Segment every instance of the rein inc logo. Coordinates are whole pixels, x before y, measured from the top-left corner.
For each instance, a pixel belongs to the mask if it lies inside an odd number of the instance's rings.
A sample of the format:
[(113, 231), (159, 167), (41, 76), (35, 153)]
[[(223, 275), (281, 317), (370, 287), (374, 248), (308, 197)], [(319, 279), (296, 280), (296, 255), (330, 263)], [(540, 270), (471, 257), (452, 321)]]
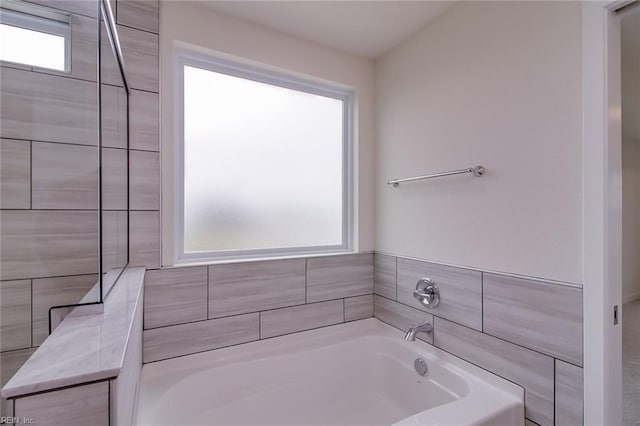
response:
[(23, 417), (6, 417), (2, 416), (4, 417), (0, 417), (0, 424), (15, 424), (13, 425), (20, 424), (36, 424), (35, 420), (33, 418)]

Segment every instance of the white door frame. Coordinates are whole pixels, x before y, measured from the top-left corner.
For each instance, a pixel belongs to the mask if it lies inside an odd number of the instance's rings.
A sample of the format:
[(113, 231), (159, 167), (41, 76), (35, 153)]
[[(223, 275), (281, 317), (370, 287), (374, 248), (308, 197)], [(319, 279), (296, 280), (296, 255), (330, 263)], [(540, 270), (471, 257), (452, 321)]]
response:
[(613, 324), (614, 306), (618, 306), (621, 321), (621, 242), (622, 238), (621, 217), (621, 126), (620, 31), (619, 19), (613, 11), (630, 1), (616, 1), (582, 2), (583, 77), (583, 234), (584, 400), (584, 423), (588, 425), (620, 425), (622, 420), (621, 323)]

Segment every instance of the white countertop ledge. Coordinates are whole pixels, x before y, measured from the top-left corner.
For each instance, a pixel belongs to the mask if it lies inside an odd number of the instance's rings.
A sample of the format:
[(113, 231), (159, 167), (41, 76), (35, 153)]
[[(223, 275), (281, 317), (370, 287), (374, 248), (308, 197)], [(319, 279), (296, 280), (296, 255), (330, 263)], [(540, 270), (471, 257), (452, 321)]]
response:
[(13, 398), (44, 391), (117, 377), (122, 369), (125, 354), (132, 331), (134, 315), (137, 309), (143, 309), (143, 294), (144, 268), (127, 268), (108, 296), (104, 304), (104, 313), (78, 316), (68, 316), (43, 343), (2, 389), (2, 398)]

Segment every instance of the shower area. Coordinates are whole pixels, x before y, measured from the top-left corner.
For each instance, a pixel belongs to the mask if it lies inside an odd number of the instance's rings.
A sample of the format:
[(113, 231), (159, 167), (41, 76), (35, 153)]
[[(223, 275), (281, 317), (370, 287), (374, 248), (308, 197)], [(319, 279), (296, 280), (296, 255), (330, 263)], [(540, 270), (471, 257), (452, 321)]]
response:
[(2, 99), (0, 115), (0, 231), (2, 242), (0, 249), (0, 327), (1, 386), (4, 386), (66, 316), (102, 313), (108, 296), (129, 263), (130, 165), (129, 132), (130, 90), (125, 73), (126, 68), (119, 41), (115, 6), (108, 0), (84, 1), (37, 1), (3, 0), (0, 4), (0, 88)]

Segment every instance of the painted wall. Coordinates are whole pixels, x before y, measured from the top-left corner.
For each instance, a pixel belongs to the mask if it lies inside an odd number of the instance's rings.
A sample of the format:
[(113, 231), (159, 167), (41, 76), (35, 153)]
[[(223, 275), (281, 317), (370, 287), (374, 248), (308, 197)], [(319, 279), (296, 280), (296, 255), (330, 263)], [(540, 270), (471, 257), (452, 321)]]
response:
[[(171, 234), (173, 215), (173, 197), (171, 188), (173, 184), (173, 159), (171, 155), (174, 149), (173, 134), (173, 49), (176, 44), (195, 46), (219, 54), (228, 55), (244, 61), (252, 61), (271, 67), (345, 85), (357, 89), (357, 110), (355, 134), (356, 144), (355, 157), (356, 195), (358, 207), (355, 213), (357, 219), (356, 234), (357, 249), (361, 251), (374, 250), (373, 230), (374, 226), (374, 192), (372, 184), (374, 173), (374, 62), (218, 13), (194, 2), (162, 2), (160, 42), (161, 56), (161, 98), (163, 170), (163, 244), (167, 243)], [(163, 245), (163, 266), (173, 264), (171, 245)]]
[[(376, 64), (377, 104), (376, 251), (481, 269), (519, 274), (578, 284), (582, 282), (581, 70), (581, 9), (577, 2), (465, 2), (457, 5), (433, 23), (393, 50)], [(478, 164), (487, 167), (487, 174), (480, 179), (467, 175), (409, 184), (395, 188), (385, 184), (388, 179), (468, 167)]]
[(622, 283), (623, 303), (640, 297), (640, 10), (629, 15), (625, 15), (621, 22), (622, 32), (621, 36), (622, 68), (622, 166), (623, 214)]

